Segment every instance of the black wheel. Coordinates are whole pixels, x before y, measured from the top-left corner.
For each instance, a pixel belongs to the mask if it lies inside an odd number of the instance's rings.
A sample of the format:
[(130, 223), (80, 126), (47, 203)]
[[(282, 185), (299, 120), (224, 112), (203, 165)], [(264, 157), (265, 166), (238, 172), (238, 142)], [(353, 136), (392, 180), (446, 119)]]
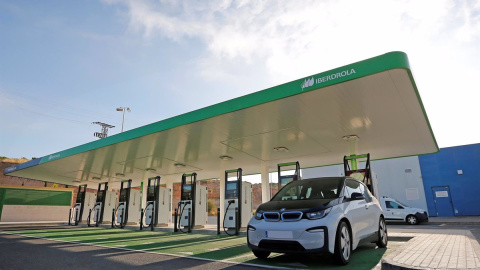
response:
[(347, 224), (343, 221), (341, 221), (337, 229), (336, 235), (335, 244), (334, 258), (337, 263), (341, 265), (345, 265), (349, 263), (350, 258), (352, 249), (352, 238)]
[(412, 215), (408, 215), (410, 216), (407, 216), (406, 220), (407, 224), (412, 225), (417, 225), (418, 223), (418, 218), (417, 220), (416, 216)]
[(252, 251), (255, 256), (260, 259), (265, 259), (269, 256), (271, 252), (263, 251)]
[(387, 228), (384, 220), (381, 216), (379, 223), (378, 236), (378, 240), (376, 243), (377, 246), (381, 248), (383, 248), (387, 246), (388, 242), (388, 239)]

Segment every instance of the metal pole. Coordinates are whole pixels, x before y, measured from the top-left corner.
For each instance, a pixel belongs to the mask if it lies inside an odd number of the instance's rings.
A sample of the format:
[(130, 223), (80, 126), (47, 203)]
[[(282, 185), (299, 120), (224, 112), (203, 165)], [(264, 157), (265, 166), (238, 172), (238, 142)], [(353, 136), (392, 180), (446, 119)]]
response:
[(69, 212), (68, 225), (71, 225), (71, 216), (72, 208), (70, 208)]
[(99, 211), (96, 211), (95, 215), (97, 216), (96, 220), (95, 224), (96, 222), (95, 227), (98, 227), (99, 226), (99, 222), (100, 216), (99, 218), (100, 213), (96, 213)]
[(192, 231), (191, 224), (192, 226), (191, 219), (191, 208), (189, 208), (188, 211), (188, 233), (191, 233)]
[(125, 217), (125, 211), (126, 210), (122, 209), (121, 222), (121, 228), (124, 228), (126, 224)]
[[(150, 226), (151, 227), (151, 231), (154, 231), (154, 223), (155, 225), (154, 221), (156, 212), (155, 205), (155, 204), (153, 204), (152, 209), (152, 214)], [(155, 199), (157, 200), (159, 198)], [(156, 204), (156, 200), (155, 202)]]
[(178, 218), (178, 210), (179, 209), (175, 208), (174, 213), (174, 232), (178, 232), (177, 224)]
[(217, 208), (217, 235), (221, 234), (220, 233), (220, 208)]
[(144, 209), (141, 209), (140, 225), (140, 230), (143, 230), (143, 221), (144, 213)]
[(123, 108), (123, 114), (122, 123), (122, 127), (121, 132), (123, 132), (124, 128), (124, 122), (125, 112), (125, 108)]
[(237, 206), (235, 209), (235, 235), (239, 235), (239, 217), (238, 219), (239, 215), (238, 208)]
[(111, 228), (114, 228), (115, 216), (115, 209), (112, 209), (112, 219)]

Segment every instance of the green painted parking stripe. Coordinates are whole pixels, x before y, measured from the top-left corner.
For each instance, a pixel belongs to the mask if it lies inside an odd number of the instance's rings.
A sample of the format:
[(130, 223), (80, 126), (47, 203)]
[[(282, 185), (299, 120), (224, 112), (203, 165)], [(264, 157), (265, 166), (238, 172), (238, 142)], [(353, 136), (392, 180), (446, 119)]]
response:
[[(330, 269), (337, 268), (330, 254), (312, 255), (302, 254), (288, 255), (273, 253), (265, 260), (256, 259), (246, 244), (246, 236), (236, 236), (193, 234), (181, 234), (168, 232), (134, 231), (123, 229), (93, 228), (77, 228), (65, 230), (44, 230), (7, 232), (7, 233), (32, 237), (79, 244), (85, 244), (102, 247), (162, 254), (184, 257), (191, 257), (211, 261), (220, 261), (232, 263), (240, 263), (248, 265), (258, 265), (277, 268), (320, 269)], [(339, 267), (343, 269), (372, 269), (380, 262), (383, 255), (388, 254), (389, 249), (379, 249), (371, 245), (367, 247), (360, 247), (352, 253), (350, 265)], [(401, 242), (389, 242), (389, 247), (399, 246)]]

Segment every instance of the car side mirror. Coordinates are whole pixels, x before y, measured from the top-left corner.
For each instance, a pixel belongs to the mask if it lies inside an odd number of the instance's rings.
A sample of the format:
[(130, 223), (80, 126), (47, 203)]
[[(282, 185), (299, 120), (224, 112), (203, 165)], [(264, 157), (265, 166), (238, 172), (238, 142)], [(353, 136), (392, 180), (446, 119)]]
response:
[(355, 200), (364, 200), (365, 198), (363, 194), (361, 193), (355, 192), (351, 194), (351, 196), (350, 200), (354, 201)]

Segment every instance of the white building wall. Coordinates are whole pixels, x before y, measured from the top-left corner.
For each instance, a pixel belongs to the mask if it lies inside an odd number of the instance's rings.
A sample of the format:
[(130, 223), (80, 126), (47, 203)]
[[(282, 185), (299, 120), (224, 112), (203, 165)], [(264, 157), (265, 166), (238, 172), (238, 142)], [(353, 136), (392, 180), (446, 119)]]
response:
[[(409, 206), (427, 210), (427, 207), (419, 161), (417, 156), (407, 157), (383, 160), (371, 161), (371, 171), (377, 175), (379, 192), (381, 196), (387, 196), (395, 199)], [(301, 174), (303, 179), (318, 177), (337, 176), (344, 176), (343, 165), (335, 165), (331, 166), (303, 169)], [(358, 167), (362, 168), (365, 166), (362, 162)]]

